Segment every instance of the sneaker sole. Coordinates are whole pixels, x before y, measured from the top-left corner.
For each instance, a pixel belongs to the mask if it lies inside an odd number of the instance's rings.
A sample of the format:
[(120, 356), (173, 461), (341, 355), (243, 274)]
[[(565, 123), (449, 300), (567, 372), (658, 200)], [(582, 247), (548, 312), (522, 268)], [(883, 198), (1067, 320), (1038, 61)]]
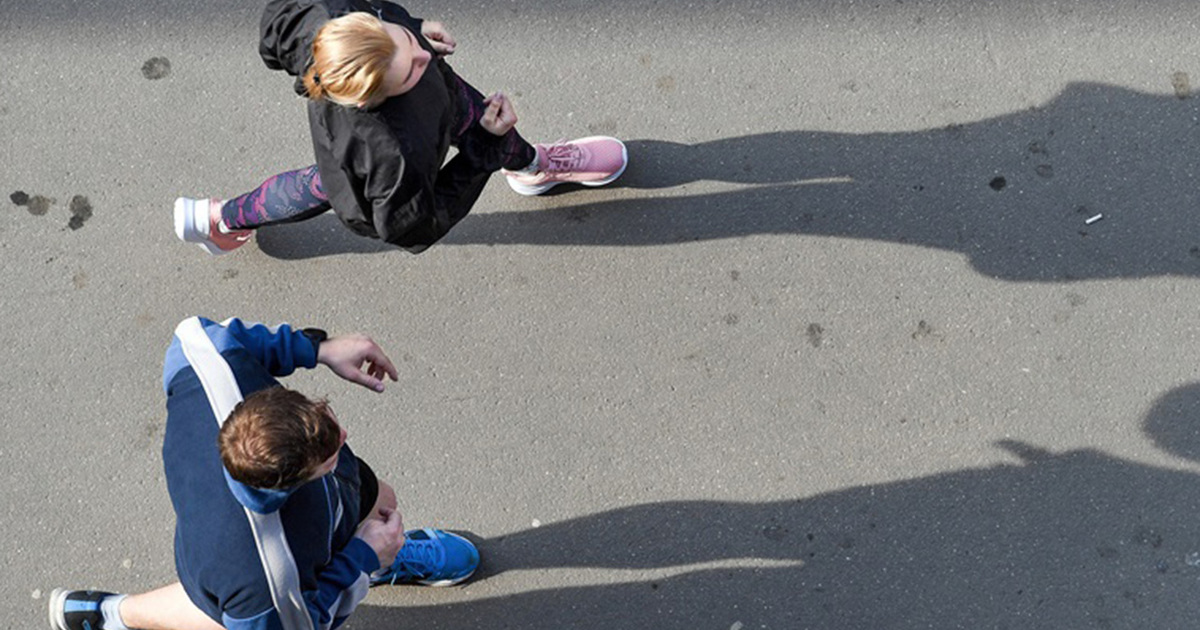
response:
[[(582, 182), (566, 182), (560, 181), (537, 185), (528, 185), (519, 183), (506, 176), (509, 185), (516, 193), (526, 196), (537, 196), (560, 184), (573, 183), (591, 187), (603, 186), (613, 182), (621, 176), (628, 165), (628, 149), (619, 139), (611, 138), (621, 144), (623, 161), (621, 167), (613, 175), (601, 180)], [(588, 140), (594, 137), (580, 139), (579, 141)]]
[[(228, 253), (215, 245), (198, 228), (196, 222), (196, 212), (197, 200), (180, 197), (175, 200), (174, 209), (174, 226), (177, 237), (182, 241), (195, 244), (211, 255), (216, 256)], [(207, 213), (202, 220), (208, 221)]]
[(54, 630), (69, 630), (66, 625), (64, 610), (64, 602), (69, 590), (60, 588), (52, 591), (48, 603), (48, 616), (50, 627)]
[(435, 587), (441, 587), (454, 586), (462, 583), (471, 578), (478, 568), (476, 568), (464, 576), (458, 578), (433, 581), (417, 581), (416, 583), (424, 586)]
[[(458, 578), (438, 580), (416, 580), (412, 582), (404, 583), (402, 582), (397, 584), (415, 584), (423, 586), (436, 587), (441, 587), (454, 586), (463, 583), (472, 577), (477, 570), (477, 567), (469, 573)], [(390, 581), (384, 580), (379, 581), (373, 581), (369, 583), (370, 587), (388, 585)]]

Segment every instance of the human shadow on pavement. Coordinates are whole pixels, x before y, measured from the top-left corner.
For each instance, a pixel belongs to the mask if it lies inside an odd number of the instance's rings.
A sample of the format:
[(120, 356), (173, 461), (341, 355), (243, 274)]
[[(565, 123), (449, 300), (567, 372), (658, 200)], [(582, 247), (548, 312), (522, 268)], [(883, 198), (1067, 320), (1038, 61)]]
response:
[[(763, 235), (812, 235), (873, 240), (959, 252), (983, 275), (1011, 281), (1051, 281), (1200, 274), (1200, 236), (1194, 228), (1200, 168), (1200, 100), (1146, 94), (1105, 84), (1075, 83), (1045, 106), (968, 124), (914, 132), (859, 134), (796, 131), (759, 134), (690, 145), (658, 140), (630, 140), (630, 170), (609, 189), (586, 190), (529, 201), (541, 208), (472, 213), (443, 240), (443, 246), (470, 244), (508, 245), (652, 246)], [(315, 220), (260, 230), (259, 245), (269, 256), (303, 258), (343, 253), (374, 253), (394, 249), (344, 230), (330, 214)], [(740, 187), (716, 193), (687, 194), (688, 186), (711, 179)]]
[(333, 212), (327, 212), (312, 219), (300, 222), (265, 227), (256, 230), (255, 241), (262, 252), (274, 258), (288, 260), (315, 258), (341, 254), (374, 254), (401, 250), (382, 241), (357, 235), (342, 225)]
[[(500, 211), (472, 215), (445, 239), (448, 244), (504, 244), (646, 246), (763, 235), (816, 235), (907, 244), (961, 253), (982, 275), (1013, 281), (1053, 281), (1200, 273), (1200, 236), (1194, 228), (1200, 168), (1200, 107), (1197, 100), (1153, 95), (1102, 84), (1076, 82), (1045, 106), (968, 124), (914, 132), (858, 134), (793, 131), (744, 136), (691, 145), (655, 140), (630, 140), (630, 171), (614, 185), (648, 191), (648, 197), (629, 198), (627, 191), (586, 191), (545, 200), (543, 211)], [(687, 185), (708, 180), (740, 185), (739, 189), (703, 194), (686, 193)], [(682, 187), (667, 197), (662, 188)]]
[[(952, 628), (1181, 628), (1200, 615), (1195, 586), (1200, 577), (1200, 477), (1190, 472), (1147, 465), (1088, 449), (1055, 453), (1015, 440), (995, 445), (1013, 456), (1014, 463), (850, 489), (800, 499), (765, 502), (683, 501), (638, 505), (550, 524), (479, 542), (485, 559), (483, 579), (508, 571), (580, 567), (597, 569), (599, 584), (533, 591), (463, 603), (425, 604), (397, 608), (362, 606), (348, 627), (358, 629), (404, 627), (437, 628), (719, 628), (903, 629)], [(1166, 450), (1194, 455), (1200, 418), (1200, 385), (1191, 385), (1163, 396), (1143, 423), (1147, 435)], [(625, 570), (615, 578), (603, 570)]]

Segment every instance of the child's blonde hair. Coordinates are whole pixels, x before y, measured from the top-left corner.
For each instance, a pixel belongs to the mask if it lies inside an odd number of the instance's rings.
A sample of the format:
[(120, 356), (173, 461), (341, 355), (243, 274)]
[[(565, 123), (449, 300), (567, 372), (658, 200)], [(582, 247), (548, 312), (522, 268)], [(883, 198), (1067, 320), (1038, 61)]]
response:
[(396, 45), (380, 19), (367, 13), (355, 12), (329, 21), (318, 30), (312, 45), (312, 63), (303, 79), (308, 97), (314, 100), (328, 99), (341, 105), (354, 106), (371, 102), (379, 91), (396, 51)]

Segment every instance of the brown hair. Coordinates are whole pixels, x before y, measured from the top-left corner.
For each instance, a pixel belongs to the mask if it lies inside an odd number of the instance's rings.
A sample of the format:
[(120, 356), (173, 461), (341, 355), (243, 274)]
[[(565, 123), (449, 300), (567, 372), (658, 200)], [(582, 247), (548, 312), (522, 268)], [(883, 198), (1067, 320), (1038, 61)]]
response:
[(218, 443), (221, 459), (226, 469), (235, 480), (256, 488), (281, 489), (297, 486), (311, 478), (320, 466), (339, 450), (341, 441), (340, 429), (325, 400), (312, 400), (299, 393), (283, 387), (273, 387), (252, 393), (235, 407), (219, 432)]
[(318, 30), (312, 45), (312, 64), (304, 74), (303, 81), (309, 98), (315, 100), (328, 99), (341, 105), (352, 106), (370, 102), (379, 90), (396, 52), (396, 45), (380, 19), (367, 13), (355, 12), (329, 21)]

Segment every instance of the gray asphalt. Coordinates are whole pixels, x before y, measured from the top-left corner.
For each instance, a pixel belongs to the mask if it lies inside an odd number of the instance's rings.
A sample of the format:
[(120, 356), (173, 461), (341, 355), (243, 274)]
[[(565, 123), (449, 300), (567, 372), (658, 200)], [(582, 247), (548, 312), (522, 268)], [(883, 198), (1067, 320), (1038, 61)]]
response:
[(461, 43), (452, 63), (479, 88), (512, 93), (524, 135), (538, 141), (605, 133), (628, 139), (632, 166), (615, 186), (525, 199), (493, 180), (473, 214), (438, 246), (416, 257), (349, 234), (331, 217), (259, 233), (257, 243), (218, 260), (174, 239), (170, 207), (176, 195), (234, 195), (312, 159), (301, 101), (256, 56), (257, 2), (0, 1), (0, 395), (7, 409), (0, 430), (4, 628), (40, 627), (49, 590), (61, 586), (137, 591), (172, 581), (172, 514), (161, 472), (161, 358), (176, 322), (195, 313), (371, 333), (398, 363), (402, 381), (377, 396), (316, 370), (288, 379), (300, 391), (329, 396), (360, 454), (397, 488), (407, 523), (470, 531), (486, 556), (481, 579), (455, 590), (375, 589), (348, 628), (374, 628), (1185, 628), (1200, 616), (1200, 432), (1196, 358), (1200, 238), (1194, 229), (1200, 132), (1200, 18), (1187, 2), (891, 0), (449, 2), (408, 5), (415, 14), (443, 20)]

